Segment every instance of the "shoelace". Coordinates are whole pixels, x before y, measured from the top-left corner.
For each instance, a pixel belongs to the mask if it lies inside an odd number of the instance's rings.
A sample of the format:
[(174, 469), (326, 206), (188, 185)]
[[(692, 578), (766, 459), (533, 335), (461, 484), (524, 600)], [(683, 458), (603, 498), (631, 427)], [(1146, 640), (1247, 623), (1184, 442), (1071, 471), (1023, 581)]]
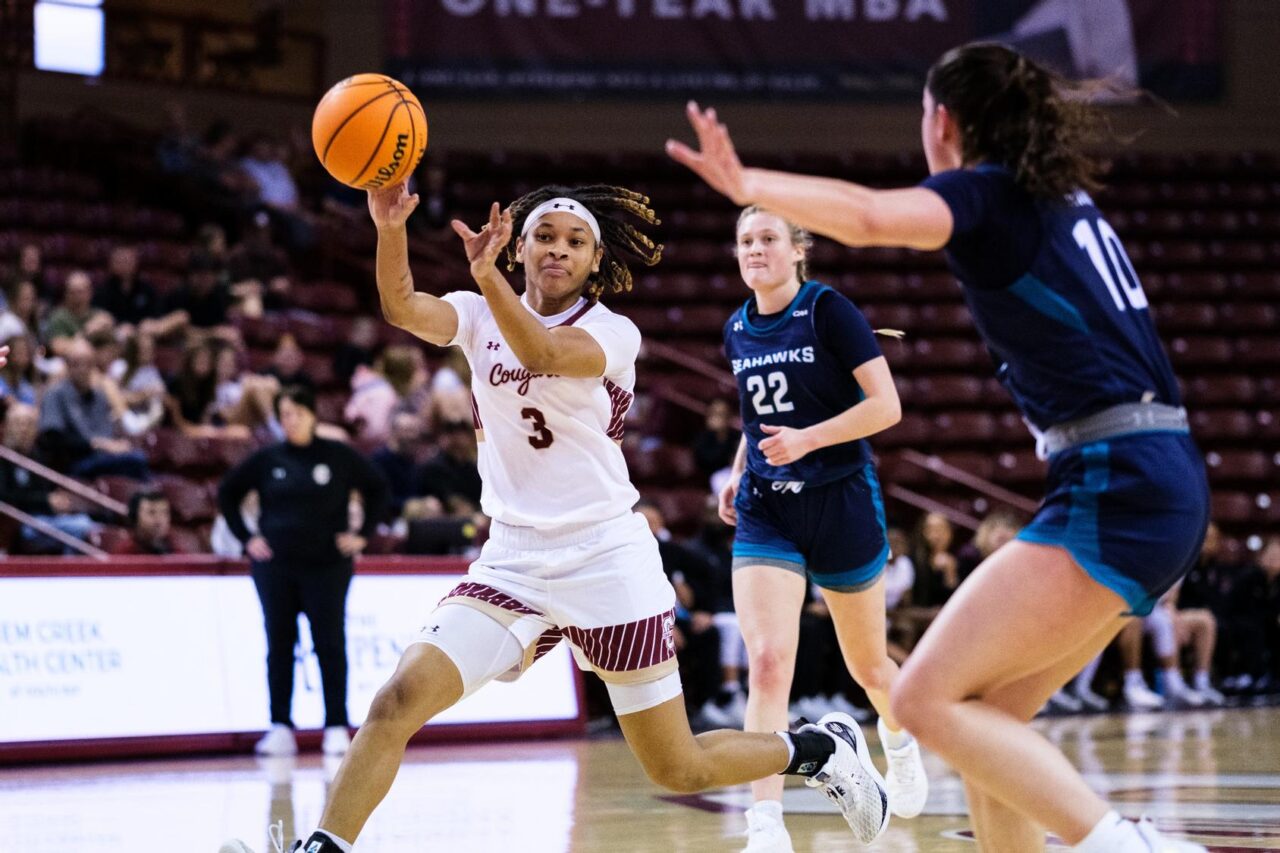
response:
[(280, 820), (275, 823), (268, 826), (268, 836), (277, 853), (286, 853), (285, 849), (284, 830), (284, 821)]
[(916, 762), (911, 759), (911, 754), (909, 750), (910, 744), (895, 750), (887, 750), (893, 762), (893, 768), (896, 784), (903, 786), (912, 786), (916, 780)]

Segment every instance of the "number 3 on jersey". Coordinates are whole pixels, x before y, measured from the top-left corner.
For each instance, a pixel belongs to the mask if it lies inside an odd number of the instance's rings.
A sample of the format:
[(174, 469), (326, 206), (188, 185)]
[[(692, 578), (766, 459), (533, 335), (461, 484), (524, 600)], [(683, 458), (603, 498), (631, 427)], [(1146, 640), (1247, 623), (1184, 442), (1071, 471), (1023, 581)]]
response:
[[(752, 402), (758, 414), (765, 415), (781, 412), (793, 411), (795, 407), (793, 403), (784, 399), (788, 390), (786, 375), (780, 371), (774, 371), (763, 377), (756, 375), (746, 377), (746, 389), (752, 396)], [(773, 389), (772, 403), (766, 402), (769, 389)]]
[(553, 443), (555, 437), (546, 426), (545, 417), (539, 409), (531, 407), (527, 407), (521, 410), (522, 418), (530, 421), (534, 434), (528, 437), (529, 444), (536, 449), (545, 449)]
[[(1126, 309), (1126, 301), (1135, 310), (1147, 308), (1148, 303), (1136, 273), (1115, 232), (1105, 220), (1100, 219), (1095, 221), (1081, 220), (1074, 226), (1072, 234), (1079, 246), (1085, 250), (1107, 288), (1117, 309), (1123, 313)], [(1123, 288), (1124, 300), (1120, 293)], [(1117, 286), (1117, 276), (1121, 282)]]

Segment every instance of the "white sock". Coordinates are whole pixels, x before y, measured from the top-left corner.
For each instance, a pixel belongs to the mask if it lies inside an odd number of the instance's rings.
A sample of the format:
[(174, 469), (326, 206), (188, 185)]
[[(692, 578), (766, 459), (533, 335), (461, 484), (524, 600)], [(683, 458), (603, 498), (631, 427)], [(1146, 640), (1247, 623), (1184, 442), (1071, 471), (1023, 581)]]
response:
[(795, 746), (788, 733), (782, 732), (775, 732), (783, 741), (786, 745), (788, 752), (788, 759), (787, 763), (788, 767), (795, 758)]
[(1179, 670), (1172, 668), (1164, 669), (1164, 681), (1166, 692), (1179, 692), (1187, 690), (1187, 686)]
[(1196, 690), (1203, 690), (1212, 689), (1209, 673), (1207, 670), (1199, 670), (1195, 673), (1194, 680), (1194, 685)]
[(1131, 847), (1133, 843), (1143, 844), (1132, 823), (1122, 818), (1112, 809), (1097, 823), (1085, 838), (1071, 849), (1077, 853), (1121, 853), (1134, 849), (1144, 849)]
[(1124, 683), (1126, 687), (1148, 687), (1143, 677), (1141, 670), (1127, 670), (1124, 675)]
[(352, 853), (353, 849), (353, 843), (343, 840), (332, 833), (318, 828), (316, 832), (327, 837), (344, 853)]
[(783, 808), (782, 803), (778, 800), (762, 800), (754, 803), (750, 810), (759, 814), (767, 814), (779, 821), (783, 820)]
[(890, 749), (899, 749), (909, 744), (913, 737), (904, 729), (894, 730), (885, 725), (883, 729), (883, 740), (882, 747)]
[(1078, 694), (1087, 691), (1091, 691), (1091, 685), (1101, 662), (1101, 654), (1087, 664), (1075, 680), (1073, 685), (1074, 691)]

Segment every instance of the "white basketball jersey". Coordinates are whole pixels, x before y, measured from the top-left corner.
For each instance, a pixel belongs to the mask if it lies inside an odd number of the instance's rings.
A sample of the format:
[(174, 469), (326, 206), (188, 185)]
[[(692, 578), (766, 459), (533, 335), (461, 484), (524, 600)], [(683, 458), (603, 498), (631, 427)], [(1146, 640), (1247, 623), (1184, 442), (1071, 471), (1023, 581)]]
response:
[(444, 297), (458, 312), (458, 332), (450, 344), (461, 347), (472, 369), (471, 387), (478, 438), (478, 467), (483, 483), (481, 503), (483, 511), (492, 518), (510, 525), (548, 529), (570, 524), (600, 522), (629, 512), (640, 497), (631, 483), (620, 447), (624, 417), (632, 402), (640, 332), (630, 320), (584, 298), (569, 310), (548, 318), (529, 311), (546, 326), (573, 325), (591, 334), (606, 354), (606, 366), (602, 377), (578, 378), (532, 374), (521, 365), (503, 337), (483, 296), (473, 292), (453, 292)]

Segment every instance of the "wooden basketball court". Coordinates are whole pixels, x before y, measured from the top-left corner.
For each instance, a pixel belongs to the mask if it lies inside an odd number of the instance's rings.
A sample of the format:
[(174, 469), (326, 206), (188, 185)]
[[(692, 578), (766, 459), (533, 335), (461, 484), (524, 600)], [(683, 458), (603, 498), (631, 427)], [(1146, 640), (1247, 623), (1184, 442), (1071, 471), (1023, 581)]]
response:
[[(747, 789), (730, 789), (699, 796), (669, 796), (648, 783), (618, 736), (580, 740), (412, 748), (392, 793), (375, 814), (356, 848), (362, 853), (435, 851), (477, 853), (533, 853), (645, 851), (704, 853), (741, 850)], [(27, 853), (214, 853), (225, 836), (238, 835), (268, 852), (267, 823), (283, 819), (287, 837), (315, 826), (333, 766), (313, 754), (293, 760), (237, 757), (0, 769), (0, 850)], [(1216, 851), (1280, 850), (1280, 707), (1045, 719), (1036, 723), (1127, 816), (1150, 815), (1161, 828), (1196, 839)], [(913, 821), (895, 821), (873, 849), (895, 853), (972, 851), (960, 781), (935, 759), (926, 757), (933, 785), (926, 813)], [(819, 795), (800, 786), (787, 788), (788, 821), (797, 851), (855, 850), (840, 819)]]

